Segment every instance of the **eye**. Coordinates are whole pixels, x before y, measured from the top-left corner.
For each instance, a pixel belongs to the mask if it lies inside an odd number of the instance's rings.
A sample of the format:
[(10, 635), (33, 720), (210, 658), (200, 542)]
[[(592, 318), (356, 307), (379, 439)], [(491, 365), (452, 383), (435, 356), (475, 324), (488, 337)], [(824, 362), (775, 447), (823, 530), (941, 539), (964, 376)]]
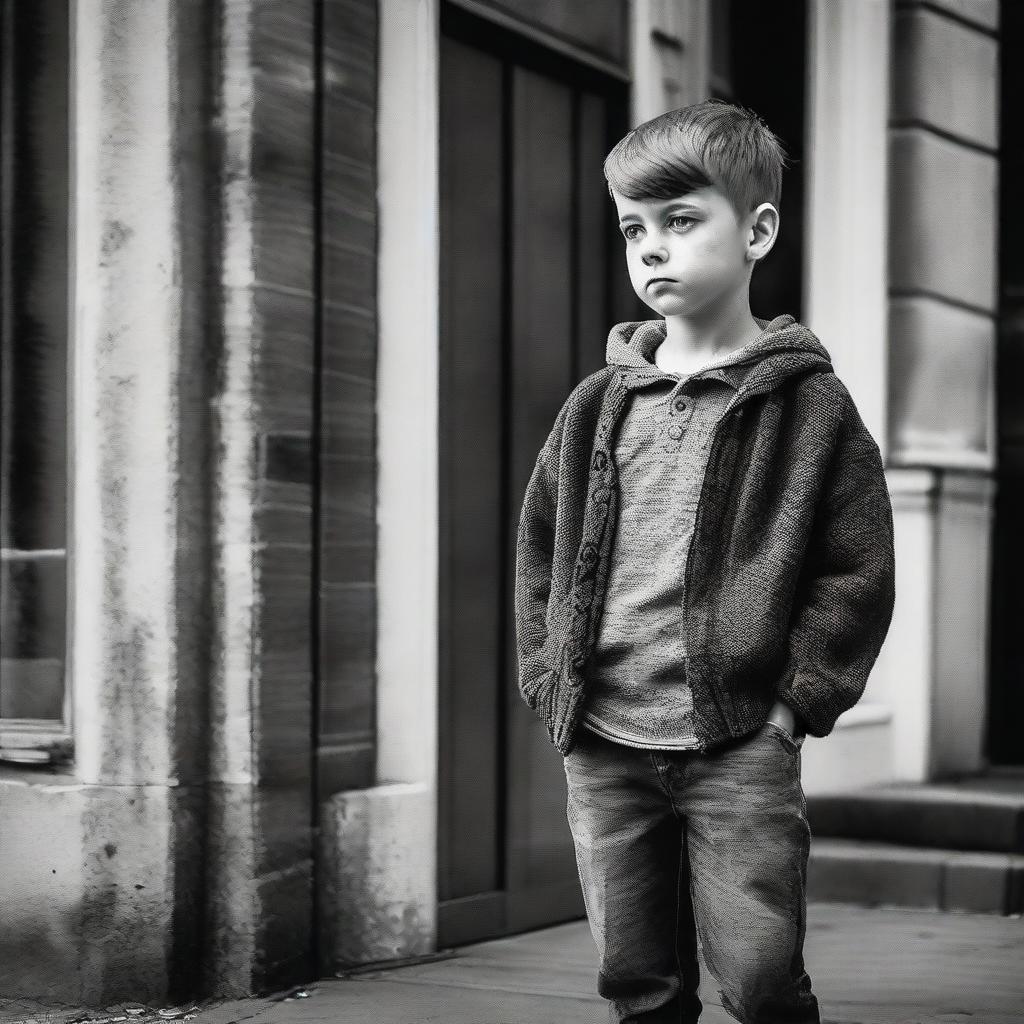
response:
[(622, 233), (626, 240), (632, 241), (637, 239), (642, 229), (638, 224), (629, 224), (622, 228)]
[(669, 223), (673, 229), (686, 230), (697, 222), (693, 217), (685, 215), (676, 215), (670, 218)]

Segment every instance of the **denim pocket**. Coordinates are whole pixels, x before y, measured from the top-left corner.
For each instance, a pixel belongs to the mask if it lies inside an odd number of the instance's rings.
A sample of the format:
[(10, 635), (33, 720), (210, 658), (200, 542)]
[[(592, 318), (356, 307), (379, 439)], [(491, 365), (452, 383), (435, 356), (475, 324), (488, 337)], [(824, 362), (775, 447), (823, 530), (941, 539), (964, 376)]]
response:
[(781, 738), (783, 745), (793, 752), (798, 754), (803, 741), (797, 741), (792, 734), (781, 725), (770, 719), (765, 721), (765, 727), (771, 729)]

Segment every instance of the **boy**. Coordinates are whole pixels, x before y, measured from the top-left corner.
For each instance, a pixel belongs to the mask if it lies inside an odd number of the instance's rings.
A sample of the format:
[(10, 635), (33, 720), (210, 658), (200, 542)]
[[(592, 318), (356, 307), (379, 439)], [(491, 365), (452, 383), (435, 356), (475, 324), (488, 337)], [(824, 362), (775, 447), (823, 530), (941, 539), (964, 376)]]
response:
[(727, 1011), (742, 1022), (819, 1022), (819, 1009), (803, 964), (809, 831), (799, 769), (803, 736), (824, 737), (861, 695), (890, 623), (895, 596), (892, 515), (880, 453), (819, 340), (790, 316), (758, 321), (748, 306), (751, 272), (776, 241), (783, 153), (777, 139), (752, 112), (711, 101), (668, 113), (632, 130), (609, 153), (604, 167), (619, 218), (633, 288), (660, 319), (618, 324), (608, 336), (607, 366), (578, 383), (559, 412), (528, 483), (519, 524), (515, 600), (520, 689), (564, 757), (571, 827), (587, 913), (600, 958), (598, 985), (613, 1021), (697, 1021), (697, 935)]

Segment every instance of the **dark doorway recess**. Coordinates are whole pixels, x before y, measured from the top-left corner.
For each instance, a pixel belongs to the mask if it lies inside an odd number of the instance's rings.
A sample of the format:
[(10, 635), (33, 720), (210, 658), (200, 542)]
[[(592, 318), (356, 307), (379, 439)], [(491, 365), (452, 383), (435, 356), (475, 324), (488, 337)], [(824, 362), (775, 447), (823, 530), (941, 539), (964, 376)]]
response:
[(565, 782), (560, 757), (517, 692), (513, 610), (515, 538), (524, 487), (557, 411), (577, 380), (602, 366), (610, 324), (636, 316), (601, 167), (604, 155), (626, 129), (626, 85), (449, 5), (442, 8), (440, 115), (441, 178), (440, 737), (439, 942), (443, 945), (517, 931), (583, 915), (565, 807)]
[[(761, 0), (717, 0), (711, 5), (712, 27), (712, 83), (714, 96), (753, 109), (781, 140), (788, 157), (783, 179), (780, 233), (773, 250), (756, 269), (751, 280), (751, 307), (754, 315), (769, 319), (786, 312), (800, 319), (802, 307), (804, 229), (806, 56), (808, 49), (806, 2), (765, 3)], [(771, 54), (770, 67), (766, 67), (765, 54)]]
[(1024, 349), (1024, 257), (1017, 243), (1019, 225), (1024, 230), (1024, 213), (1016, 196), (1024, 169), (1024, 64), (1009, 57), (1015, 50), (1015, 42), (1024, 42), (1024, 7), (1016, 3), (1001, 4), (1002, 52), (1008, 56), (1001, 63), (1000, 125), (1001, 129), (999, 208), (999, 303), (997, 333), (997, 466), (993, 553), (987, 756), (994, 765), (1024, 765), (1024, 742), (1021, 738), (1021, 723), (1024, 719), (1024, 646), (1021, 642), (1020, 624), (1024, 618), (1024, 591), (1020, 584), (1024, 563)]

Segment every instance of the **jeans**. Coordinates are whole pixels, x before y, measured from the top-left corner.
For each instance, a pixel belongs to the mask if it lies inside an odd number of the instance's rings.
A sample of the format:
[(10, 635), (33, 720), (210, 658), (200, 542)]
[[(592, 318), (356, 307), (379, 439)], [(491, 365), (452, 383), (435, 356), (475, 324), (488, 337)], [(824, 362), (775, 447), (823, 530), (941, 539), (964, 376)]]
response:
[(568, 793), (567, 809), (589, 923), (599, 954), (598, 993), (608, 1000), (610, 1021), (691, 1024), (699, 1019), (697, 934), (707, 967), (719, 982), (723, 1006), (736, 1019), (749, 1024), (818, 1024), (821, 1017), (802, 958), (806, 921), (806, 876), (810, 834), (800, 776), (800, 746), (782, 726), (770, 721), (755, 733), (705, 752), (638, 750), (605, 739), (580, 726), (575, 746), (564, 759)]

